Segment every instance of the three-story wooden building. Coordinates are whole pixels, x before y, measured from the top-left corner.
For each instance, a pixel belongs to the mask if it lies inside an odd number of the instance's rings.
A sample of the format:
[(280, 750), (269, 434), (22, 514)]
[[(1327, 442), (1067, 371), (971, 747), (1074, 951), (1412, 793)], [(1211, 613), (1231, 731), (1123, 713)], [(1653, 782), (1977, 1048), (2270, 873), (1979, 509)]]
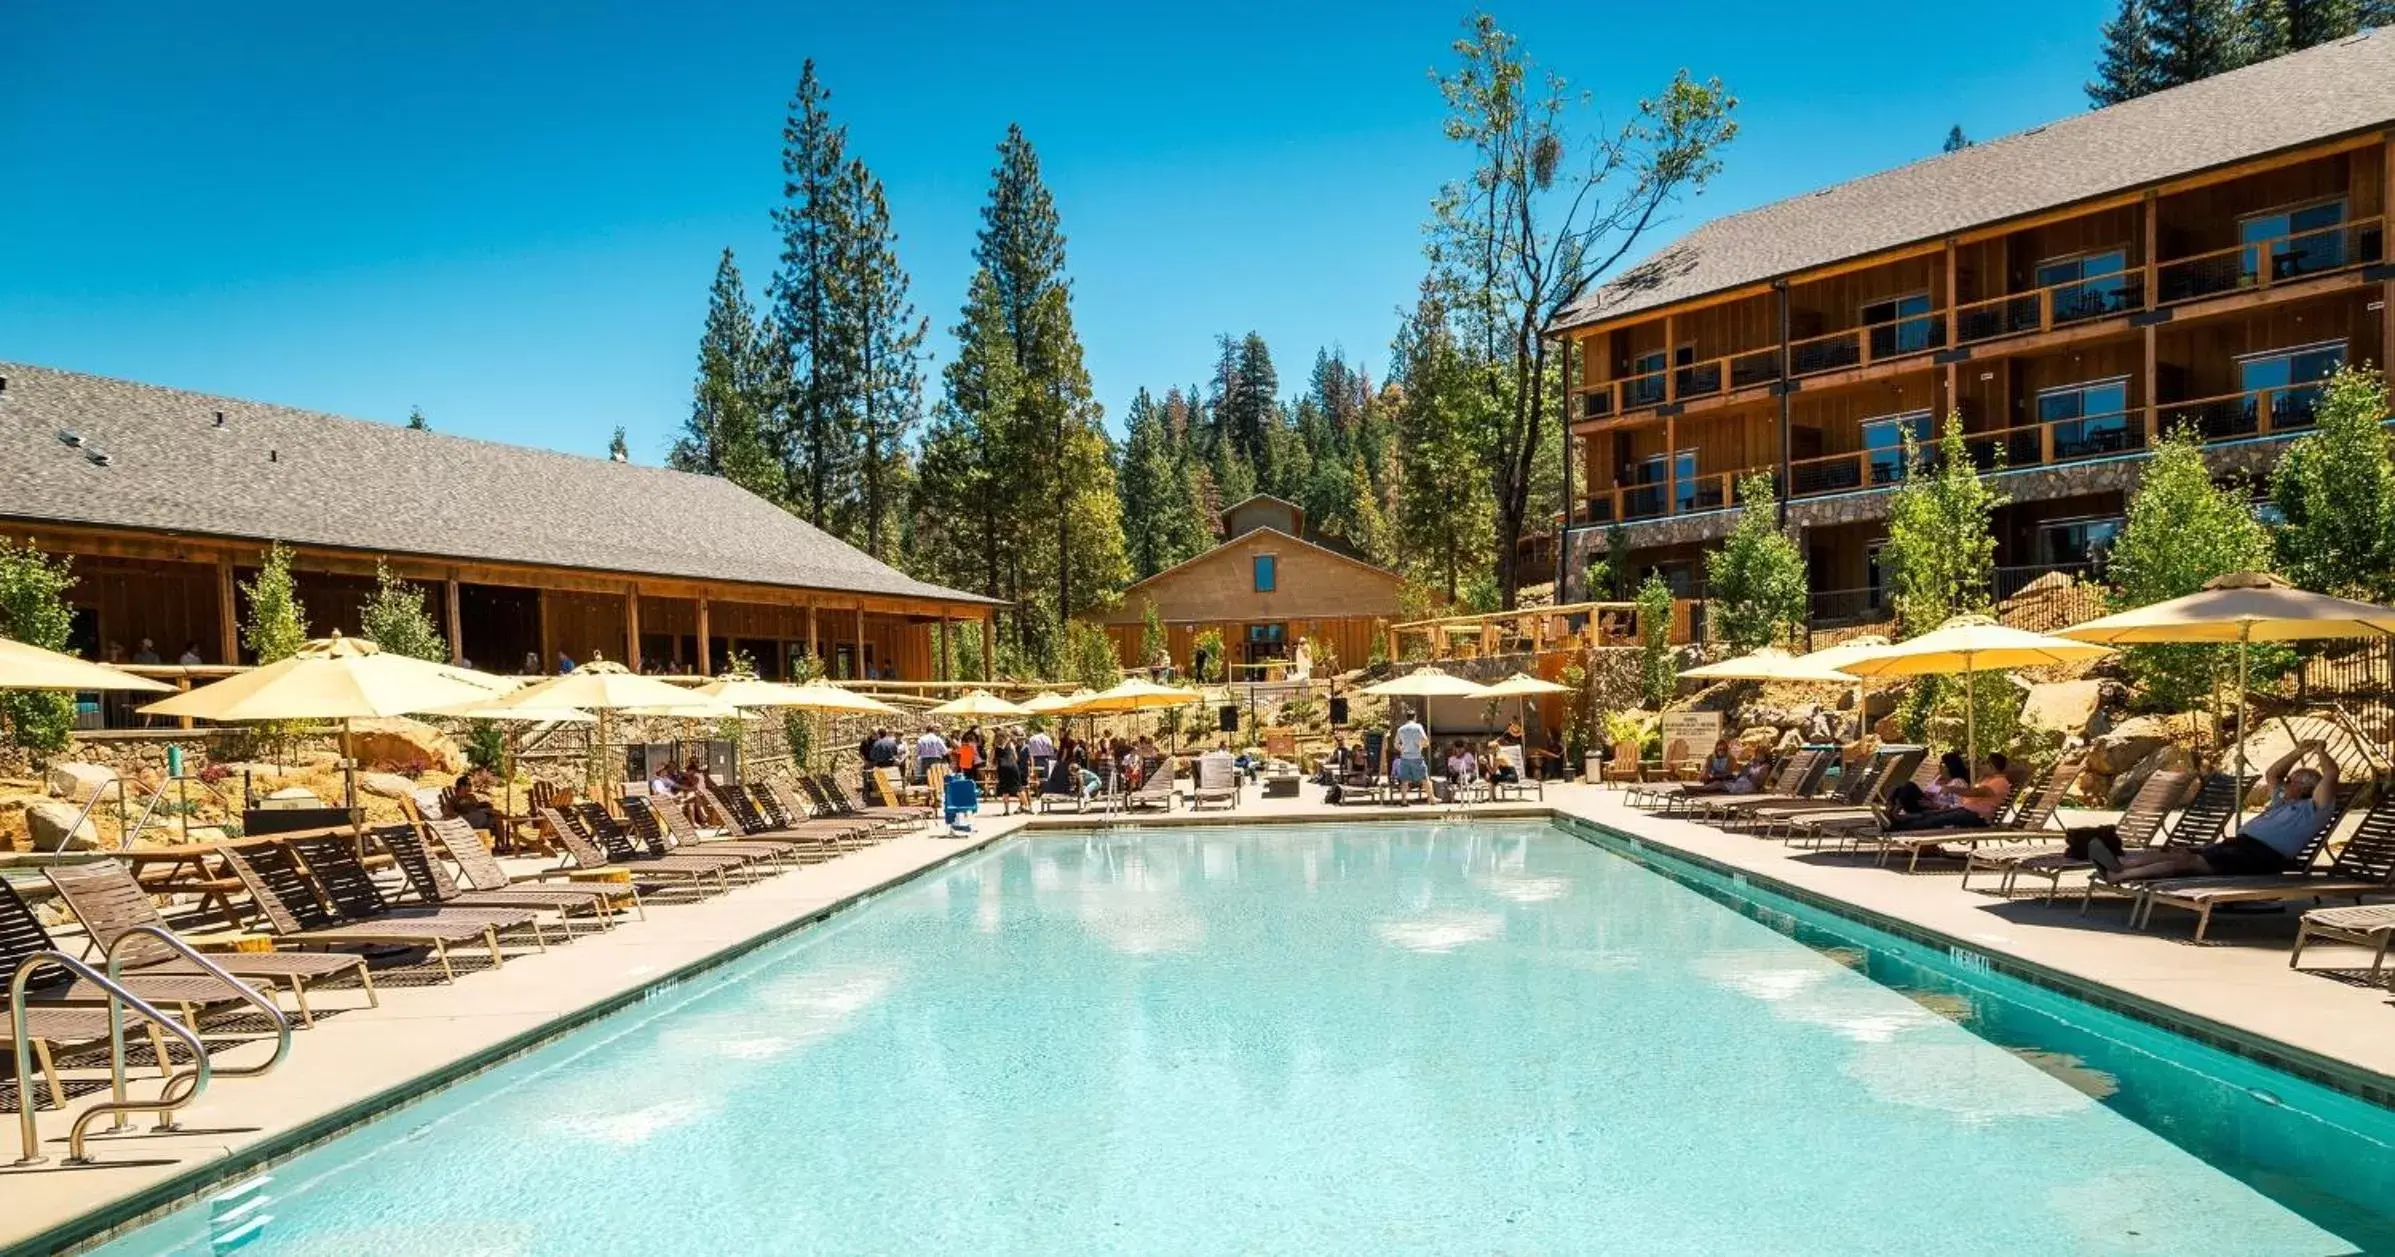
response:
[(1713, 221), (1582, 299), (1549, 329), (1573, 347), (1574, 508), (1567, 528), (1567, 580), (1574, 582), (1616, 524), (1626, 529), (1634, 558), (1687, 592), (1702, 576), (1701, 550), (1731, 527), (1741, 477), (1771, 474), (1808, 560), (1817, 619), (1866, 618), (1883, 603), (1876, 554), (1907, 434), (1927, 442), (1954, 411), (1967, 432), (1961, 453), (2000, 483), (1998, 596), (2045, 572), (2098, 567), (2157, 434), (2185, 425), (2201, 433), (2218, 471), (2267, 472), (2287, 440), (2309, 427), (2321, 380), (2341, 365), (2395, 361), (2395, 278), (2385, 228), (2395, 193), (2395, 29), (2352, 38)]

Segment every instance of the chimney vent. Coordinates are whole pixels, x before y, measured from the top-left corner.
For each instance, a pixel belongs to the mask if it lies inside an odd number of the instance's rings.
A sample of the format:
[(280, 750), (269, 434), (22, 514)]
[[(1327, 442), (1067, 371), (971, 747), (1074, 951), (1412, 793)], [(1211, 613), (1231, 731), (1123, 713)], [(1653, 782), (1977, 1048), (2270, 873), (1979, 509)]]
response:
[(269, 451), (269, 459), (270, 463), (278, 462), (279, 458), (278, 451), (271, 449)]
[(105, 467), (112, 464), (112, 456), (96, 448), (87, 448), (84, 455), (89, 462), (96, 466)]
[(0, 397), (4, 397), (8, 379), (4, 376), (0, 376)]
[(217, 429), (223, 429), (226, 425), (225, 413), (219, 410), (214, 412), (213, 419), (213, 427)]
[(59, 440), (70, 448), (78, 448), (84, 444), (85, 438), (75, 430), (66, 428), (58, 429), (57, 435)]

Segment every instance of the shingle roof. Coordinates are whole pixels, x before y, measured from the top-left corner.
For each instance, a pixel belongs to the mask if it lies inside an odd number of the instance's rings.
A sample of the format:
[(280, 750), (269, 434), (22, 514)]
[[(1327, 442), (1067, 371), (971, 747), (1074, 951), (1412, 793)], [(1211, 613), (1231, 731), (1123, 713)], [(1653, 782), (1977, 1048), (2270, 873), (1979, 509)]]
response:
[(2342, 40), (1702, 224), (1685, 237), (1581, 298), (1554, 321), (1551, 331), (1607, 320), (1888, 249), (1896, 248), (2268, 154), (2395, 123), (2395, 28)]
[[(381, 552), (982, 603), (989, 599), (915, 580), (721, 478), (478, 440), (35, 366), (0, 362), (0, 517), (290, 542)], [(102, 467), (59, 439), (60, 429), (72, 429), (111, 460)]]

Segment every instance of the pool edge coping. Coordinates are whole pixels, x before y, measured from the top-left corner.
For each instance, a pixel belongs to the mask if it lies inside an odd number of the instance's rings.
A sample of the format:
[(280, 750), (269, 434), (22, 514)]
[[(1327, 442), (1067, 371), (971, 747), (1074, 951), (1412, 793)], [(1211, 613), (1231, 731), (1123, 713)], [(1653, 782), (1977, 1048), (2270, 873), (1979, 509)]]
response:
[(94, 1249), (200, 1200), (217, 1187), (294, 1159), (404, 1107), (460, 1085), (544, 1047), (554, 1041), (653, 997), (656, 993), (731, 964), (763, 948), (982, 852), (1029, 827), (1019, 826), (1004, 832), (969, 838), (936, 860), (823, 904), (613, 994), (526, 1029), (455, 1060), (448, 1061), (231, 1154), (201, 1160), (191, 1168), (27, 1236), (0, 1245), (0, 1257), (68, 1257)]

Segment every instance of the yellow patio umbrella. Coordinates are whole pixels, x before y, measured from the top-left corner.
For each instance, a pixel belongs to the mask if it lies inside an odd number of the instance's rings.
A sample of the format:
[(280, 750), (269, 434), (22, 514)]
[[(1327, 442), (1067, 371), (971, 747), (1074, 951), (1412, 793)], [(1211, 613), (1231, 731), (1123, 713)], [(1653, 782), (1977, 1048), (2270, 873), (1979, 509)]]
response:
[(1489, 688), (1467, 679), (1455, 677), (1428, 666), (1423, 667), (1365, 688), (1360, 692), (1371, 695), (1389, 697), (1486, 697)]
[[(2087, 662), (2114, 653), (2109, 647), (2006, 627), (1984, 615), (1962, 615), (1951, 618), (1930, 633), (1869, 651), (1843, 665), (1840, 670), (1859, 677), (1890, 677), (1961, 674)], [(1966, 756), (1976, 764), (1975, 704), (1966, 700)]]
[(1527, 704), (1530, 698), (1571, 692), (1571, 688), (1521, 671), (1517, 671), (1504, 679), (1485, 687), (1485, 697), (1495, 700), (1511, 697), (1518, 700), (1517, 721), (1526, 717)]
[(111, 667), (7, 638), (0, 638), (0, 689), (23, 690), (172, 692), (174, 687)]
[(809, 705), (810, 696), (805, 688), (798, 685), (763, 680), (753, 676), (728, 676), (704, 683), (689, 691), (737, 707), (804, 707)]
[(1024, 707), (996, 696), (986, 690), (977, 690), (928, 709), (927, 715), (946, 717), (985, 717), (1014, 718), (1026, 714)]
[(1185, 706), (1203, 701), (1204, 696), (1196, 691), (1161, 685), (1144, 679), (1131, 678), (1103, 691), (1080, 697), (1066, 710), (1067, 714), (1088, 715), (1131, 712)]
[(2395, 636), (2395, 609), (2301, 590), (2267, 573), (2241, 572), (2215, 577), (2196, 593), (2099, 618), (2061, 631), (2059, 636), (2086, 642), (2120, 645), (2183, 643), (2233, 644), (2237, 647), (2239, 723), (2237, 775), (2241, 788), (2246, 775), (2244, 724), (2248, 676), (2248, 646), (2255, 641), (2269, 642)]
[(1680, 678), (1703, 680), (1745, 680), (1769, 682), (1853, 685), (1857, 678), (1837, 668), (1821, 664), (1809, 656), (1799, 656), (1777, 647), (1765, 647), (1752, 653), (1679, 671)]
[(598, 715), (596, 735), (602, 755), (608, 743), (609, 712), (644, 708), (674, 708), (700, 700), (691, 690), (631, 672), (616, 662), (600, 659), (579, 666), (572, 672), (542, 679), (493, 700), (496, 707), (549, 708), (562, 706), (592, 711)]
[(792, 695), (787, 705), (819, 711), (895, 715), (903, 714), (899, 708), (878, 699), (826, 681), (817, 680), (791, 687)]
[[(1877, 634), (1863, 634), (1839, 643), (1798, 657), (1813, 665), (1835, 671), (1844, 672), (1846, 664), (1869, 656), (1890, 645), (1890, 638)], [(1866, 720), (1865, 699), (1867, 684), (1858, 679), (1854, 682), (1856, 689), (1856, 735), (1859, 739), (1864, 733)]]
[(1036, 696), (1020, 705), (1026, 715), (1060, 714), (1082, 701), (1096, 696), (1096, 690), (1085, 687), (1068, 694), (1046, 692)]

